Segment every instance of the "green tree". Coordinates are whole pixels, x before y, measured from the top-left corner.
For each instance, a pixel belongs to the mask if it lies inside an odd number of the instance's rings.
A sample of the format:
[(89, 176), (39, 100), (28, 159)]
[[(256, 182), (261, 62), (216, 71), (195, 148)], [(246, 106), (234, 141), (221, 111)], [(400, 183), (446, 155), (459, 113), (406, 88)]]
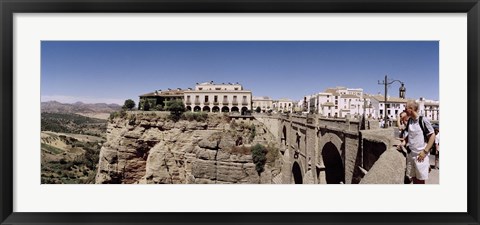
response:
[(125, 101), (123, 107), (125, 109), (132, 110), (135, 106), (136, 105), (134, 101), (132, 99), (128, 99), (126, 100)]
[(171, 117), (174, 121), (178, 121), (185, 110), (185, 106), (182, 100), (174, 100), (166, 102), (165, 109), (168, 111), (170, 111)]
[(144, 101), (143, 106), (143, 110), (145, 111), (149, 111), (150, 109), (150, 105), (149, 101), (145, 100), (147, 101)]
[(255, 144), (257, 145), (253, 146), (251, 150), (252, 154), (252, 158), (255, 165), (255, 168), (258, 174), (260, 175), (264, 170), (264, 168), (267, 158), (266, 159), (267, 150), (264, 146), (260, 144)]
[(255, 111), (258, 113), (262, 112), (261, 111), (261, 108), (259, 107), (257, 107)]

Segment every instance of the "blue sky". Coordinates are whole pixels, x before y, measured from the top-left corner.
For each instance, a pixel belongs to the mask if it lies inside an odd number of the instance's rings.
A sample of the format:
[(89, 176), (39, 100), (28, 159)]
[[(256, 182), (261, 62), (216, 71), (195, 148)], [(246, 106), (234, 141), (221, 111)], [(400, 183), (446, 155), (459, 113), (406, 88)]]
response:
[[(407, 98), (415, 98), (424, 97), (428, 99), (439, 100), (439, 57), (438, 42), (434, 41), (301, 41), (43, 41), (41, 52), (41, 91), (42, 101), (53, 100), (68, 103), (79, 101), (94, 103), (98, 102), (123, 104), (124, 100), (130, 98), (138, 102), (138, 96), (158, 89), (194, 87), (197, 82), (213, 81), (217, 83), (239, 82), (246, 89), (252, 91), (254, 96), (269, 96), (274, 99), (285, 98), (300, 100), (306, 95), (321, 92), (330, 87), (342, 86), (352, 88), (363, 88), (365, 93), (375, 94), (384, 92), (384, 86), (378, 84), (378, 80), (383, 80), (386, 74), (390, 80), (402, 80), (407, 88)], [(393, 83), (389, 89), (389, 96), (398, 96), (399, 83)]]

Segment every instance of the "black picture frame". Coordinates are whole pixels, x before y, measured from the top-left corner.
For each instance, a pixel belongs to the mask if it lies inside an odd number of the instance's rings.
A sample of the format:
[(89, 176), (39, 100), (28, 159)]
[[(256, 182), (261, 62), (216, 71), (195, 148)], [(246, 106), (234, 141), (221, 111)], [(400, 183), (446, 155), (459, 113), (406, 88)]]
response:
[[(480, 8), (478, 0), (355, 0), (250, 0), (246, 1), (236, 0), (145, 0), (141, 1), (131, 0), (87, 0), (83, 1), (51, 0), (0, 0), (1, 14), (1, 39), (0, 43), (2, 51), (0, 63), (1, 72), (0, 111), (1, 119), (0, 144), (1, 142), (0, 185), (1, 189), (0, 198), (1, 205), (0, 218), (1, 224), (166, 224), (362, 224), (479, 224), (479, 165), (480, 160), (478, 152), (478, 124), (479, 72), (479, 18)], [(468, 157), (468, 212), (464, 213), (263, 213), (259, 212), (243, 213), (49, 213), (27, 213), (13, 212), (13, 129), (13, 96), (13, 13), (84, 13), (156, 13), (160, 12), (179, 13), (322, 13), (468, 13), (468, 119)]]

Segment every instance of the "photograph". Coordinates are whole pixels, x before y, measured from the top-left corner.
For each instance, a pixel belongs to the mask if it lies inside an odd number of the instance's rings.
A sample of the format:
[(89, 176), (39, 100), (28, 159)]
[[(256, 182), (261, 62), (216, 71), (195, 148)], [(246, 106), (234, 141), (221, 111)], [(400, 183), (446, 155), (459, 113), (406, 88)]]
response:
[[(210, 224), (264, 225), (271, 224), (465, 224), (479, 224), (478, 104), (479, 70), (479, 0), (378, 1), (366, 0), (253, 1), (165, 0), (133, 1), (0, 0), (1, 102), (0, 224)], [(440, 158), (440, 132), (444, 137)]]
[(317, 185), (330, 184), (440, 184), (440, 142), (439, 41), (233, 41), (94, 41), (49, 40), (41, 42), (40, 86), (41, 108), (41, 184), (310, 184)]

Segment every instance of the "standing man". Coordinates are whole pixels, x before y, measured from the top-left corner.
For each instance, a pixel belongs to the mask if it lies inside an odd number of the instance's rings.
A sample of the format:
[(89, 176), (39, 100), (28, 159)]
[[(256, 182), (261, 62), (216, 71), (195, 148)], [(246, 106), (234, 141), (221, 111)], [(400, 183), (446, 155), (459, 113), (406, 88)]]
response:
[(433, 128), (429, 120), (425, 117), (420, 116), (418, 113), (418, 103), (412, 100), (407, 102), (407, 115), (411, 118), (408, 120), (407, 127), (408, 137), (407, 139), (409, 148), (411, 150), (407, 157), (407, 176), (413, 177), (413, 184), (424, 184), (428, 177), (430, 165), (428, 156), (435, 140), (435, 136)]

